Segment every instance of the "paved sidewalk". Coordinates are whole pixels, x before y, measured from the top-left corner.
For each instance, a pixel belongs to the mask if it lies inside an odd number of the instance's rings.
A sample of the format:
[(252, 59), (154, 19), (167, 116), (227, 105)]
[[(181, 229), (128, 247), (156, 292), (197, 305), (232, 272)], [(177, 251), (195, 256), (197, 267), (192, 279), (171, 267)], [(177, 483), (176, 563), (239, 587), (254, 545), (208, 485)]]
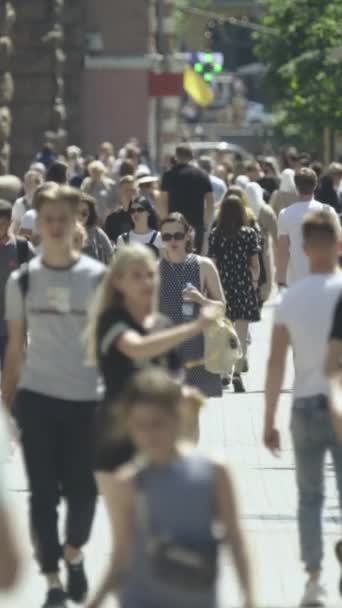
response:
[[(291, 360), (285, 388), (281, 400), (279, 423), (282, 433), (283, 449), (281, 459), (275, 459), (262, 447), (261, 440), (264, 377), (268, 350), (272, 307), (266, 307), (263, 321), (253, 328), (253, 342), (250, 352), (250, 373), (246, 376), (247, 394), (235, 395), (228, 391), (222, 400), (212, 399), (202, 414), (200, 449), (224, 459), (234, 472), (238, 486), (244, 527), (248, 536), (257, 584), (259, 606), (266, 608), (293, 608), (298, 605), (305, 579), (299, 557), (296, 524), (296, 492), (294, 480), (293, 456), (289, 440), (288, 429), (291, 396), (289, 390), (292, 375)], [(20, 455), (17, 451), (6, 468), (14, 514), (18, 523), (18, 532), (23, 548), (28, 559), (20, 587), (15, 594), (8, 598), (0, 597), (0, 608), (40, 608), (44, 595), (44, 585), (34, 563), (29, 559), (31, 554), (27, 526), (27, 500), (26, 483), (20, 460)], [(325, 567), (325, 578), (330, 594), (329, 607), (341, 605), (336, 588), (339, 571), (333, 553), (333, 546), (339, 535), (339, 515), (334, 478), (329, 462), (327, 464), (326, 502), (324, 516), (324, 526), (326, 550)], [(109, 558), (109, 533), (103, 506), (100, 502), (91, 541), (86, 552), (88, 568), (92, 586), (98, 581)], [(240, 606), (238, 588), (228, 559), (223, 559), (220, 595), (222, 608)], [(106, 608), (114, 607), (113, 601), (107, 601)]]

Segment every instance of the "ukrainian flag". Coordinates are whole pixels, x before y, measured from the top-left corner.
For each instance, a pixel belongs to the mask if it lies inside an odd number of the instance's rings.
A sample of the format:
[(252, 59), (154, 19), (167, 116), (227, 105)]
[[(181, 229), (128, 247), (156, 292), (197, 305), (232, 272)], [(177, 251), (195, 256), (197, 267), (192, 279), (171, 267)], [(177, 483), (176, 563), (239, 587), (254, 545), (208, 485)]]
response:
[(195, 72), (191, 66), (186, 66), (184, 73), (184, 77), (183, 84), (185, 92), (199, 105), (204, 107), (208, 105), (213, 102), (214, 98), (214, 93), (211, 86), (205, 82), (201, 75)]

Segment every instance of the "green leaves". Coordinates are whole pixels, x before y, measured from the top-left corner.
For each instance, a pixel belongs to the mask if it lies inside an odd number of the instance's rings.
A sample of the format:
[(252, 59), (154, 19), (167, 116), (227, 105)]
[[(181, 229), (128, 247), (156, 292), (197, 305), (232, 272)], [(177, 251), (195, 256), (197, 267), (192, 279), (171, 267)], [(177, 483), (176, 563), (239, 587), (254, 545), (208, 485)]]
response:
[(321, 138), (323, 128), (342, 129), (342, 111), (340, 107), (340, 100), (342, 96), (342, 60), (334, 59), (336, 49), (342, 46), (340, 27), (342, 20), (342, 0), (263, 0), (265, 15), (262, 23), (273, 29), (274, 33), (259, 32), (256, 36), (256, 50), (260, 59), (269, 66), (266, 85), (273, 101), (274, 109), (278, 112), (279, 120), (286, 132), (300, 130), (304, 141), (312, 144)]

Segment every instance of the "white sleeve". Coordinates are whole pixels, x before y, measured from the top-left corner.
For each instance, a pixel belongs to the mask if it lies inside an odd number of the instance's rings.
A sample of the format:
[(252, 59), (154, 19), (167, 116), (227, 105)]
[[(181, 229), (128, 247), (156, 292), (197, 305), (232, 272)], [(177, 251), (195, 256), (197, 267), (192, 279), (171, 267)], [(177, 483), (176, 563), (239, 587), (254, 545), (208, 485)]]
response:
[(287, 209), (284, 209), (280, 212), (278, 220), (278, 236), (281, 236), (288, 235), (288, 230), (286, 218), (287, 217), (286, 210)]
[(163, 245), (161, 238), (161, 235), (159, 231), (155, 239), (154, 244), (158, 249), (161, 249)]
[(284, 296), (279, 296), (278, 302), (276, 304), (274, 314), (273, 324), (276, 325), (282, 325), (287, 326), (288, 322), (288, 313), (289, 315), (288, 308), (289, 308), (288, 303), (288, 299), (286, 296), (286, 292)]
[(10, 276), (6, 286), (5, 307), (5, 317), (6, 321), (12, 321), (21, 320), (25, 319), (25, 309), (24, 302), (18, 279), (18, 273), (16, 272)]
[(117, 240), (116, 246), (118, 250), (119, 249), (122, 248), (125, 244), (124, 240), (123, 239), (122, 235), (120, 235)]
[(16, 200), (12, 208), (12, 220), (19, 222), (20, 222), (24, 214), (23, 212), (21, 200), (19, 199), (17, 200)]

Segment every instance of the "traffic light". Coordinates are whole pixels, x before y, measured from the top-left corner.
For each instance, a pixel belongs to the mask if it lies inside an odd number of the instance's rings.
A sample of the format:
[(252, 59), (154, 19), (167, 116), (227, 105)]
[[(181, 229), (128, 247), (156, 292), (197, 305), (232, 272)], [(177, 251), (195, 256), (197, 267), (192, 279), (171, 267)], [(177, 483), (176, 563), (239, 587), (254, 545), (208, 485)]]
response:
[(189, 54), (189, 62), (192, 67), (197, 74), (201, 75), (204, 81), (210, 84), (214, 81), (214, 76), (220, 74), (223, 70), (223, 61), (224, 61), (222, 53), (200, 52)]

